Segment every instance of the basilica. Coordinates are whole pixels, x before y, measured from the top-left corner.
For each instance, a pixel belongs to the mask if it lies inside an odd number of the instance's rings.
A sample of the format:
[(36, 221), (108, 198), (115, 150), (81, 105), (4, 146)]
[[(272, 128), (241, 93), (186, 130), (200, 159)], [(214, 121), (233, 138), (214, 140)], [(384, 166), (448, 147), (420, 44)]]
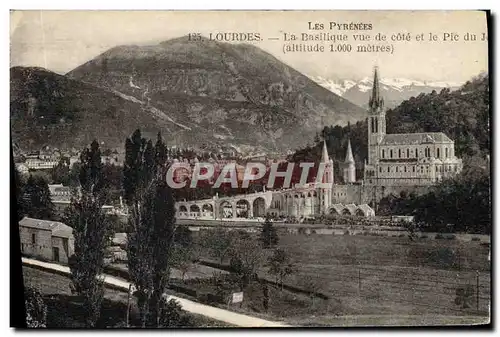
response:
[(410, 185), (431, 185), (447, 177), (457, 174), (462, 170), (462, 160), (455, 156), (454, 141), (442, 132), (423, 133), (390, 134), (386, 133), (386, 118), (384, 106), (384, 100), (380, 92), (380, 88), (377, 69), (375, 69), (372, 93), (369, 101), (368, 134), (368, 157), (364, 167), (364, 183), (371, 185), (391, 186)]
[(325, 166), (322, 181), (318, 183), (299, 184), (287, 189), (265, 191), (249, 194), (220, 198), (216, 196), (211, 199), (179, 202), (176, 203), (177, 217), (182, 218), (209, 219), (260, 219), (269, 214), (276, 217), (301, 219), (326, 214), (334, 214), (352, 216), (375, 216), (377, 201), (389, 194), (398, 194), (402, 191), (425, 191), (429, 186), (438, 182), (444, 178), (457, 174), (462, 170), (462, 160), (455, 156), (454, 141), (442, 132), (424, 133), (390, 134), (386, 133), (386, 118), (383, 98), (381, 94), (377, 68), (375, 68), (372, 92), (369, 101), (368, 132), (368, 157), (364, 164), (364, 178), (356, 178), (356, 166), (350, 141), (347, 144), (345, 160), (340, 164), (343, 181), (336, 183), (333, 175), (334, 164), (328, 153), (326, 143), (323, 141), (321, 161)]

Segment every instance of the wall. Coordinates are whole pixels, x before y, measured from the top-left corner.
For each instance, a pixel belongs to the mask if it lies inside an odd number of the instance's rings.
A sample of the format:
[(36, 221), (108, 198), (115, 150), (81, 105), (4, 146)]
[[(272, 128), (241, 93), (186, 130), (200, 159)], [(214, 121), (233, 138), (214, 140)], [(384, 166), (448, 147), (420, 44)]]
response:
[(374, 199), (378, 203), (382, 198), (391, 194), (399, 195), (402, 191), (406, 191), (409, 193), (413, 192), (417, 194), (421, 194), (425, 193), (429, 190), (430, 186), (392, 185), (394, 186), (373, 186), (367, 185), (354, 184), (350, 185), (334, 185), (332, 190), (333, 204), (338, 203), (347, 204), (351, 203), (359, 205), (362, 204), (371, 204)]
[[(41, 257), (47, 259), (52, 260), (52, 234), (50, 230), (45, 230), (26, 227), (19, 226), (21, 246), (21, 252), (25, 254)], [(32, 234), (35, 234), (36, 237), (35, 244), (32, 244)]]
[[(59, 248), (59, 262), (67, 264), (69, 256), (71, 256), (74, 252), (74, 239), (72, 238), (65, 238), (57, 237), (53, 236), (51, 242), (52, 240), (52, 246), (55, 247)], [(53, 256), (50, 258), (53, 259)]]

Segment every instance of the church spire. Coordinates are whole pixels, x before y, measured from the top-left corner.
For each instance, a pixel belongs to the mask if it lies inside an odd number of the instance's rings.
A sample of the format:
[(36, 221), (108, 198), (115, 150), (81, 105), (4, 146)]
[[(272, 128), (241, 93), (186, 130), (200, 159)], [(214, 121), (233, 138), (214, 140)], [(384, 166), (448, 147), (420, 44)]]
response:
[(329, 162), (329, 157), (326, 144), (326, 140), (323, 141), (323, 145), (321, 161), (322, 162), (324, 163)]
[(345, 163), (354, 163), (354, 159), (353, 157), (351, 145), (350, 140), (349, 138), (346, 154)]
[(375, 67), (374, 71), (374, 75), (372, 93), (369, 100), (369, 106), (371, 110), (371, 111), (375, 111), (379, 109), (379, 108), (383, 108), (384, 102), (384, 101), (380, 93), (380, 87), (378, 75), (378, 67)]

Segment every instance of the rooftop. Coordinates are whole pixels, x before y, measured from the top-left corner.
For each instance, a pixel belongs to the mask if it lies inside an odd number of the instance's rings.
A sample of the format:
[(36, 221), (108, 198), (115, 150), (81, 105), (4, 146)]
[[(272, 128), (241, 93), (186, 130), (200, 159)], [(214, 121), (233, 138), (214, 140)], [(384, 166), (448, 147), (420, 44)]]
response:
[(441, 132), (434, 133), (418, 133), (396, 134), (386, 134), (382, 140), (381, 145), (413, 145), (429, 143), (449, 143), (454, 142), (447, 136)]
[(49, 220), (44, 220), (26, 217), (25, 217), (19, 222), (19, 226), (22, 227), (32, 228), (44, 230), (49, 230), (52, 232), (52, 236), (62, 237), (65, 238), (69, 238), (72, 234), (72, 228), (63, 223)]

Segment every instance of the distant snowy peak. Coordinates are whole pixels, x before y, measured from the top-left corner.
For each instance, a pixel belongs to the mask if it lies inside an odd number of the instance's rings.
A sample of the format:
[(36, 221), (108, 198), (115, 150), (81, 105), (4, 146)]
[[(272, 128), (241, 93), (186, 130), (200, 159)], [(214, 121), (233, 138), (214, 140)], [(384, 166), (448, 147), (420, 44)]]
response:
[[(380, 81), (380, 88), (385, 99), (387, 107), (392, 107), (397, 105), (404, 100), (422, 93), (429, 93), (433, 90), (438, 91), (443, 88), (449, 88), (454, 90), (460, 87), (463, 83), (439, 81), (424, 81), (412, 79), (400, 78), (382, 78)], [(314, 81), (323, 87), (340, 96), (362, 107), (366, 107), (369, 98), (369, 94), (373, 86), (373, 77), (366, 77), (358, 81), (347, 79), (329, 79), (318, 76), (308, 76)]]
[(349, 89), (357, 84), (356, 81), (350, 80), (336, 80), (328, 79), (318, 76), (309, 76), (312, 80), (334, 93), (340, 96), (341, 96)]
[[(339, 95), (343, 95), (348, 90), (352, 87), (357, 85), (361, 89), (372, 88), (373, 83), (373, 79), (366, 77), (359, 81), (344, 79), (336, 80), (328, 79), (318, 76), (309, 76), (312, 80), (331, 91)], [(461, 86), (464, 83), (437, 81), (424, 81), (402, 78), (384, 78), (380, 80), (381, 85), (397, 89), (402, 90), (406, 87), (432, 87), (443, 88), (448, 87), (453, 88)]]
[[(454, 88), (461, 86), (463, 83), (454, 82), (432, 81), (423, 81), (411, 79), (401, 78), (382, 78), (380, 81), (381, 87), (386, 86), (401, 91), (409, 87), (428, 87), (443, 88), (447, 87)], [(357, 83), (362, 85), (372, 87), (374, 81), (370, 78), (365, 78)]]

